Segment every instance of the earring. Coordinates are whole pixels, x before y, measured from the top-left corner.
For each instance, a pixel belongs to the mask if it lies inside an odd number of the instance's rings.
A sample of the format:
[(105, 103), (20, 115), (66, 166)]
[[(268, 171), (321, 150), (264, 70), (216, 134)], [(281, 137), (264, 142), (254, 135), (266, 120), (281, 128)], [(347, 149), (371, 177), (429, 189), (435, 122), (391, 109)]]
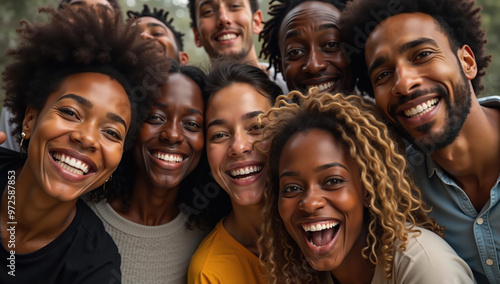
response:
[(19, 145), (20, 147), (20, 149), (22, 149), (22, 145), (26, 136), (26, 135), (23, 131), (21, 134), (21, 138), (22, 138)]
[(106, 183), (112, 179), (112, 175), (111, 174), (109, 178), (108, 176), (108, 178), (103, 185), (103, 191), (107, 190), (105, 188)]

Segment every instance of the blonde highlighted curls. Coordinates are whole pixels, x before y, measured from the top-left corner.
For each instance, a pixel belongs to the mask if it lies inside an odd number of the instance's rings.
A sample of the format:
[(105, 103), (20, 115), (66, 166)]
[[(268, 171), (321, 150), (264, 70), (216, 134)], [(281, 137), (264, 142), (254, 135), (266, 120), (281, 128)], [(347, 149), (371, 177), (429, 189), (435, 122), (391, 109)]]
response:
[(295, 90), (288, 95), (279, 96), (275, 105), (268, 113), (261, 115), (260, 120), (269, 119), (268, 125), (263, 129), (261, 141), (272, 140), (271, 148), (264, 152), (269, 158), (269, 186), (264, 195), (264, 200), (262, 233), (258, 241), (261, 258), (268, 269), (268, 283), (317, 283), (322, 275), (310, 267), (296, 243), (287, 232), (278, 212), (278, 195), (279, 191), (278, 172), (279, 159), (283, 146), (293, 134), (310, 129), (319, 129), (328, 131), (344, 144), (359, 167), (360, 177), (363, 186), (370, 195), (370, 207), (367, 214), (368, 222), (368, 233), (362, 255), (374, 264), (381, 264), (384, 270), (386, 279), (392, 278), (392, 268), (395, 242), (399, 239), (402, 243), (401, 249), (405, 249), (408, 242), (408, 232), (419, 232), (412, 227), (419, 226), (432, 231), (442, 236), (443, 228), (438, 225), (436, 221), (427, 215), (429, 211), (422, 200), (420, 192), (406, 172), (406, 162), (395, 141), (392, 132), (389, 131), (375, 107), (367, 104), (360, 97), (354, 96), (333, 95), (326, 93), (319, 93), (317, 88), (312, 88), (306, 96)]

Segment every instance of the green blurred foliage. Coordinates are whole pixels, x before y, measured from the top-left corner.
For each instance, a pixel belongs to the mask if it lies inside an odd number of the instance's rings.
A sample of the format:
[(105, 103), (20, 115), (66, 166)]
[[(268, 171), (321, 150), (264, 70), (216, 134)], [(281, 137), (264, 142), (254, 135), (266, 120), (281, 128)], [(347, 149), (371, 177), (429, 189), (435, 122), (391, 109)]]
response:
[[(6, 50), (10, 47), (15, 46), (17, 37), (15, 31), (21, 19), (25, 19), (31, 22), (43, 20), (38, 11), (38, 7), (45, 6), (57, 7), (59, 0), (1, 0), (0, 5), (1, 16), (0, 21), (0, 70), (3, 70), (8, 61), (5, 55)], [(151, 7), (158, 7), (166, 9), (170, 11), (169, 17), (174, 17), (174, 27), (185, 34), (184, 41), (185, 51), (190, 55), (190, 63), (202, 67), (208, 67), (208, 60), (203, 48), (197, 48), (194, 43), (193, 33), (190, 27), (190, 21), (189, 12), (187, 8), (187, 0), (119, 0), (124, 15), (127, 10), (133, 10), (138, 11), (142, 10), (143, 4), (147, 4)], [(483, 23), (484, 27), (487, 31), (488, 43), (488, 52), (493, 55), (494, 60), (492, 64), (489, 68), (486, 77), (483, 81), (487, 89), (480, 96), (495, 95), (500, 95), (500, 32), (500, 18), (493, 15), (500, 15), (500, 1), (496, 0), (478, 0), (478, 5), (483, 7)], [(268, 0), (259, 0), (264, 17), (267, 21)], [(257, 42), (257, 36), (255, 36), (256, 48), (259, 53), (261, 44)], [(3, 89), (0, 93), (0, 99), (3, 99)]]

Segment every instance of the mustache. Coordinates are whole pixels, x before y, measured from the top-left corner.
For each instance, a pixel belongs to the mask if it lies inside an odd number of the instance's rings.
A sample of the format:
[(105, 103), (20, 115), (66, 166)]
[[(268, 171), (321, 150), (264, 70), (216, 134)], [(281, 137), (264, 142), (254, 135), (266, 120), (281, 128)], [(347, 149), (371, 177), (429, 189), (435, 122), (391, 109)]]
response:
[(396, 115), (396, 110), (399, 106), (417, 98), (430, 94), (438, 94), (444, 98), (448, 98), (448, 93), (444, 87), (439, 85), (439, 86), (434, 87), (429, 89), (423, 89), (417, 90), (410, 94), (411, 95), (404, 96), (400, 96), (397, 102), (390, 107), (390, 114), (392, 115)]

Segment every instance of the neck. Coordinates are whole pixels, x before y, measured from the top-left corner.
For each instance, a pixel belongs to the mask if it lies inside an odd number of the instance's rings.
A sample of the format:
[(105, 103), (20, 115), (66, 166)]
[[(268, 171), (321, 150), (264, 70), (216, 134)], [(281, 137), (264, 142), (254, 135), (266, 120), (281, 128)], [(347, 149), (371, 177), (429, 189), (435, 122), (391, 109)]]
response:
[(482, 208), (489, 198), (489, 194), (492, 187), (495, 184), (500, 172), (500, 136), (500, 110), (491, 108), (481, 107), (474, 97), (472, 101), (471, 111), (464, 124), (458, 136), (453, 143), (441, 150), (435, 152), (431, 154), (432, 159), (450, 175), (467, 194), (477, 209)]
[(137, 174), (130, 200), (130, 207), (128, 211), (120, 210), (123, 203), (122, 200), (116, 200), (110, 203), (112, 208), (123, 217), (131, 221), (142, 225), (151, 226), (156, 226), (168, 223), (177, 217), (180, 211), (175, 202), (180, 185), (170, 188), (156, 186), (150, 183), (148, 178), (143, 178)]
[(262, 210), (261, 204), (247, 205), (243, 206), (232, 202), (233, 209), (224, 221), (224, 226), (230, 235), (249, 250), (256, 255), (258, 255), (257, 240), (260, 234), (260, 229), (262, 218), (261, 214)]
[[(0, 223), (2, 240), (6, 248), (7, 246), (9, 234), (7, 228), (15, 227), (16, 239), (15, 238), (16, 253), (27, 253), (35, 251), (43, 247), (51, 242), (65, 230), (71, 223), (76, 213), (76, 203), (78, 199), (65, 202), (48, 195), (44, 190), (36, 181), (30, 170), (31, 169), (26, 163), (23, 168), (16, 171), (15, 180), (9, 191), (9, 184), (7, 184), (1, 197)], [(12, 186), (15, 187), (14, 195), (12, 191)], [(10, 219), (11, 215), (15, 219)]]

